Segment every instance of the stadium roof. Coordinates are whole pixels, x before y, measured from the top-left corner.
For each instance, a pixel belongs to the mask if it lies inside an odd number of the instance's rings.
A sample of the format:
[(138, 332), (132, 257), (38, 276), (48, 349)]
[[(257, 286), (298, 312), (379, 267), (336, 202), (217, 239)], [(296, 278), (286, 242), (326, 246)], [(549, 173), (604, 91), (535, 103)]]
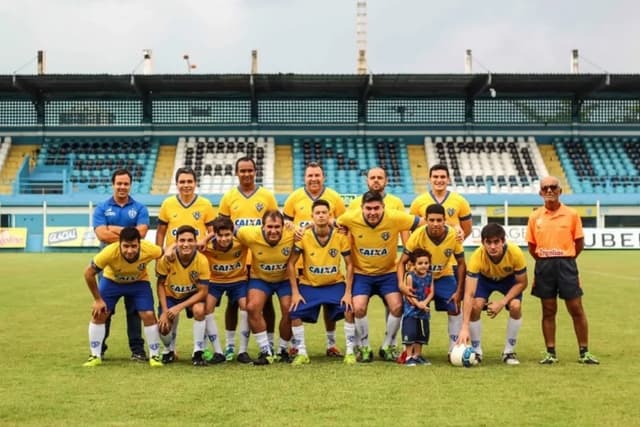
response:
[(640, 74), (405, 74), (339, 75), (287, 74), (183, 74), (179, 75), (0, 75), (0, 97), (20, 97), (29, 96), (38, 98), (91, 97), (139, 97), (143, 96), (164, 97), (190, 96), (243, 97), (333, 97), (350, 98), (354, 97), (471, 98), (489, 96), (489, 88), (493, 88), (502, 96), (518, 97), (531, 96), (541, 97), (602, 98), (640, 98)]

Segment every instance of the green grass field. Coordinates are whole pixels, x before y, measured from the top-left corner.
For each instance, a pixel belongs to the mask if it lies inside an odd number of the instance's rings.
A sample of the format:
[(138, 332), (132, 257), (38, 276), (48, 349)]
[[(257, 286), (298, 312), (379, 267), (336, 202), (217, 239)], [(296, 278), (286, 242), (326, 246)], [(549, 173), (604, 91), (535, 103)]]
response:
[[(123, 314), (114, 317), (107, 361), (100, 367), (89, 369), (81, 367), (88, 354), (87, 333), (91, 299), (82, 278), (82, 270), (91, 258), (91, 253), (0, 254), (0, 425), (247, 425), (514, 425), (593, 425), (640, 425), (640, 405), (633, 403), (640, 393), (640, 350), (637, 315), (640, 282), (634, 265), (640, 258), (638, 252), (584, 252), (579, 261), (586, 294), (584, 301), (590, 323), (591, 351), (601, 359), (601, 366), (584, 366), (577, 363), (577, 348), (570, 320), (563, 306), (559, 312), (557, 351), (561, 362), (554, 366), (538, 366), (542, 345), (539, 302), (527, 293), (524, 300), (524, 321), (517, 350), (522, 365), (510, 368), (500, 362), (506, 319), (503, 313), (495, 320), (484, 319), (484, 363), (472, 369), (454, 368), (446, 363), (446, 316), (439, 312), (432, 317), (432, 341), (423, 353), (433, 361), (433, 366), (411, 368), (379, 361), (366, 365), (347, 366), (324, 357), (324, 334), (322, 326), (306, 326), (312, 364), (301, 367), (286, 365), (255, 367), (233, 363), (197, 369), (190, 365), (191, 325), (184, 317), (180, 325), (178, 352), (182, 359), (176, 364), (157, 369), (129, 361)], [(372, 346), (379, 346), (384, 332), (382, 304), (375, 298), (369, 312)], [(342, 328), (338, 325), (339, 342), (344, 349)], [(221, 311), (217, 317), (220, 330), (224, 330)], [(250, 354), (257, 352), (252, 338)]]

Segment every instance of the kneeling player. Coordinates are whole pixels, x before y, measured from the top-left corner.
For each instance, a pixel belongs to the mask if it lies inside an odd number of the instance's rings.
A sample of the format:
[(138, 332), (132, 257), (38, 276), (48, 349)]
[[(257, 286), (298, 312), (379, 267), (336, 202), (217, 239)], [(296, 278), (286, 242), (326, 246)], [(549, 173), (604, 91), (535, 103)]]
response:
[(177, 228), (175, 248), (173, 253), (169, 254), (158, 261), (156, 266), (157, 278), (157, 291), (159, 303), (159, 329), (165, 349), (162, 358), (163, 363), (172, 363), (175, 359), (175, 349), (176, 333), (180, 313), (184, 308), (188, 318), (194, 318), (193, 331), (194, 347), (192, 361), (194, 366), (202, 366), (207, 365), (203, 358), (205, 325), (204, 321), (205, 313), (204, 301), (206, 297), (209, 275), (209, 267), (206, 257), (197, 251), (196, 229), (191, 226), (184, 225)]
[[(502, 356), (503, 362), (510, 365), (519, 365), (514, 349), (522, 322), (521, 305), (522, 293), (527, 286), (526, 261), (520, 248), (513, 244), (506, 244), (505, 231), (499, 224), (492, 223), (485, 226), (481, 232), (482, 245), (474, 251), (467, 266), (467, 274), (465, 282), (465, 292), (463, 310), (463, 322), (459, 335), (458, 341), (466, 343), (470, 340), (478, 356), (482, 358), (481, 339), (481, 325), (480, 316), (482, 309), (486, 306), (488, 314), (493, 320), (505, 306), (509, 311), (509, 319), (507, 325), (507, 335)], [(504, 296), (498, 301), (486, 303), (494, 290), (500, 293)]]
[[(92, 310), (92, 319), (89, 325), (89, 336), (91, 355), (89, 359), (83, 366), (90, 367), (102, 364), (101, 354), (102, 344), (105, 334), (105, 322), (121, 297), (129, 296), (133, 299), (144, 326), (144, 332), (149, 346), (150, 356), (149, 363), (151, 367), (161, 367), (162, 363), (159, 353), (160, 341), (157, 322), (153, 309), (153, 295), (149, 281), (146, 267), (151, 260), (160, 258), (163, 253), (162, 248), (146, 241), (142, 240), (139, 231), (134, 227), (126, 227), (121, 230), (119, 241), (107, 246), (98, 253), (84, 272), (85, 281), (94, 299)], [(96, 281), (96, 276), (101, 270), (103, 274), (98, 285)]]
[[(309, 363), (305, 342), (303, 321), (309, 323), (316, 323), (322, 305), (332, 321), (336, 321), (345, 318), (346, 353), (343, 360), (345, 364), (356, 364), (356, 357), (354, 352), (355, 328), (352, 306), (352, 290), (353, 268), (350, 252), (349, 238), (329, 225), (330, 217), (330, 205), (326, 200), (318, 199), (313, 202), (312, 207), (313, 226), (304, 232), (302, 239), (294, 244), (293, 252), (288, 262), (287, 271), (292, 290), (290, 317), (292, 321), (293, 343), (299, 351), (291, 364), (298, 365)], [(302, 255), (302, 273), (298, 283), (296, 263)], [(346, 267), (346, 281), (340, 269), (341, 256), (344, 260)]]

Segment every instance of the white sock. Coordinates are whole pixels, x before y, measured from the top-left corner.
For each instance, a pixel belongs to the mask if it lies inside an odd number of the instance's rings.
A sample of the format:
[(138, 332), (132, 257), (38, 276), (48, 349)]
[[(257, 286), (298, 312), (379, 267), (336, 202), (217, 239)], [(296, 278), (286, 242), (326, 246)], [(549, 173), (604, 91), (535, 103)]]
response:
[(243, 353), (247, 352), (248, 346), (249, 341), (250, 331), (248, 323), (248, 315), (246, 310), (239, 310), (239, 328), (240, 334), (239, 353)]
[(170, 347), (172, 340), (172, 331), (168, 331), (170, 332), (166, 335), (160, 335), (160, 339), (165, 349), (163, 353), (167, 353), (171, 351)]
[(401, 317), (397, 317), (391, 314), (387, 318), (386, 332), (385, 335), (382, 347), (386, 347), (396, 342), (394, 338), (401, 324)]
[[(354, 347), (359, 347), (361, 346), (361, 342), (359, 334), (357, 328), (355, 327), (355, 323), (354, 324), (355, 331), (354, 334)], [(354, 323), (355, 321), (355, 319), (354, 318)], [(345, 321), (346, 323), (346, 320)]]
[(261, 332), (253, 334), (259, 349), (261, 353), (272, 355), (271, 347), (269, 343), (268, 336), (266, 331)]
[(331, 331), (326, 330), (327, 346), (327, 348), (330, 348), (335, 346), (336, 344), (336, 332), (335, 330)]
[(509, 317), (507, 325), (507, 335), (505, 343), (504, 353), (513, 353), (516, 345), (517, 339), (522, 323), (522, 317), (519, 319), (514, 319)]
[(297, 349), (299, 354), (307, 355), (305, 340), (304, 331), (304, 325), (300, 326), (293, 326), (292, 329), (293, 337), (292, 342), (295, 343)]
[(348, 323), (345, 319), (344, 326), (344, 331), (346, 343), (346, 354), (354, 354), (354, 349), (356, 338), (356, 328), (354, 323)]
[(235, 335), (236, 331), (234, 330), (227, 330), (225, 331), (226, 339), (226, 347), (234, 349), (235, 347)]
[(482, 323), (480, 319), (476, 321), (471, 321), (469, 324), (469, 329), (471, 341), (472, 346), (476, 352), (478, 354), (482, 355), (483, 353), (481, 346), (482, 328)]
[(450, 353), (457, 340), (459, 330), (461, 326), (462, 320), (462, 312), (457, 315), (448, 315), (448, 322), (449, 344), (449, 348), (448, 352)]
[(176, 317), (173, 322), (171, 332), (170, 331), (171, 340), (169, 346), (169, 350), (175, 352), (177, 339), (177, 332), (179, 321), (179, 317)]
[(218, 333), (218, 329), (213, 314), (207, 314), (205, 317), (205, 333), (209, 340), (212, 344), (214, 351), (214, 353), (222, 353), (222, 350)]
[(104, 339), (105, 333), (105, 324), (96, 324), (90, 321), (88, 331), (90, 346), (91, 356), (101, 357), (102, 345)]
[(204, 351), (205, 347), (205, 341), (204, 339), (206, 327), (206, 323), (204, 320), (198, 321), (194, 319), (193, 325), (193, 329), (194, 353), (197, 351)]
[(274, 346), (274, 342), (275, 338), (274, 337), (274, 333), (272, 332), (268, 332), (267, 335), (269, 343), (269, 345), (273, 348)]
[(284, 338), (279, 338), (279, 352), (283, 351), (281, 350), (288, 351), (289, 343), (289, 341), (282, 339)]
[(364, 347), (369, 347), (369, 328), (367, 316), (360, 318), (355, 318), (355, 325), (358, 337), (360, 341), (360, 345)]
[(157, 324), (152, 325), (144, 327), (144, 333), (148, 344), (150, 357), (158, 356), (160, 349), (160, 336)]

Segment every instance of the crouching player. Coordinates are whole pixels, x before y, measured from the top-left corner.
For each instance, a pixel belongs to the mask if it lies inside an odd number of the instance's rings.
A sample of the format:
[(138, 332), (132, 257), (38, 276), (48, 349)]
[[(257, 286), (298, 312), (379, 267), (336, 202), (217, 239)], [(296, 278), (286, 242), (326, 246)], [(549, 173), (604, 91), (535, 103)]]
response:
[(176, 334), (180, 311), (185, 310), (188, 318), (194, 318), (193, 331), (194, 348), (192, 358), (193, 366), (203, 366), (207, 363), (203, 360), (205, 321), (205, 306), (204, 302), (207, 294), (209, 274), (209, 266), (206, 257), (197, 251), (196, 229), (186, 224), (177, 228), (175, 245), (167, 249), (169, 253), (158, 261), (156, 266), (157, 280), (157, 292), (159, 303), (159, 319), (158, 323), (161, 339), (165, 347), (162, 357), (162, 363), (172, 363), (175, 359), (175, 350)]
[[(526, 262), (522, 250), (516, 245), (506, 243), (505, 230), (498, 224), (492, 223), (486, 225), (481, 231), (481, 246), (474, 251), (467, 266), (467, 274), (465, 282), (465, 292), (463, 308), (463, 322), (459, 333), (458, 342), (467, 344), (470, 340), (478, 356), (482, 358), (481, 339), (482, 330), (480, 316), (482, 309), (486, 306), (488, 315), (493, 319), (506, 307), (509, 312), (509, 318), (507, 324), (507, 335), (502, 357), (503, 362), (509, 365), (515, 365), (519, 364), (515, 351), (515, 346), (522, 321), (521, 307), (522, 293), (527, 286)], [(504, 295), (501, 300), (486, 303), (494, 290)]]
[[(88, 367), (98, 366), (102, 363), (101, 355), (102, 345), (105, 334), (105, 322), (121, 297), (129, 296), (133, 299), (144, 326), (144, 331), (150, 351), (149, 363), (151, 367), (162, 367), (162, 362), (159, 355), (160, 341), (157, 322), (153, 309), (153, 296), (147, 272), (147, 266), (151, 260), (160, 258), (163, 253), (162, 248), (141, 239), (140, 232), (134, 227), (126, 227), (121, 230), (118, 242), (111, 243), (98, 253), (84, 271), (84, 279), (94, 299), (92, 310), (92, 317), (89, 327), (89, 336), (91, 356), (83, 366)], [(95, 277), (102, 270), (103, 274), (98, 285)]]
[(404, 286), (412, 291), (412, 296), (405, 296), (404, 303), (404, 310), (402, 322), (402, 341), (406, 348), (406, 358), (404, 362), (406, 366), (431, 365), (430, 361), (422, 356), (422, 346), (428, 344), (430, 335), (430, 310), (429, 305), (434, 296), (434, 288), (433, 277), (430, 271), (431, 265), (431, 254), (424, 249), (418, 248), (411, 253), (410, 260), (415, 268), (406, 274)]
[[(353, 266), (350, 253), (350, 239), (330, 225), (330, 205), (325, 199), (318, 199), (312, 203), (312, 215), (313, 225), (305, 231), (300, 241), (295, 242), (292, 254), (288, 262), (287, 271), (292, 290), (290, 317), (292, 323), (293, 343), (299, 351), (291, 364), (296, 365), (306, 364), (310, 362), (306, 348), (303, 322), (316, 323), (321, 307), (323, 306), (332, 322), (345, 318), (344, 330), (346, 341), (346, 353), (343, 360), (345, 364), (356, 364), (356, 357), (354, 352), (355, 332), (354, 316), (352, 309), (352, 292)], [(302, 274), (298, 281), (296, 263), (302, 256)], [(346, 280), (341, 271), (341, 257), (346, 262)]]

